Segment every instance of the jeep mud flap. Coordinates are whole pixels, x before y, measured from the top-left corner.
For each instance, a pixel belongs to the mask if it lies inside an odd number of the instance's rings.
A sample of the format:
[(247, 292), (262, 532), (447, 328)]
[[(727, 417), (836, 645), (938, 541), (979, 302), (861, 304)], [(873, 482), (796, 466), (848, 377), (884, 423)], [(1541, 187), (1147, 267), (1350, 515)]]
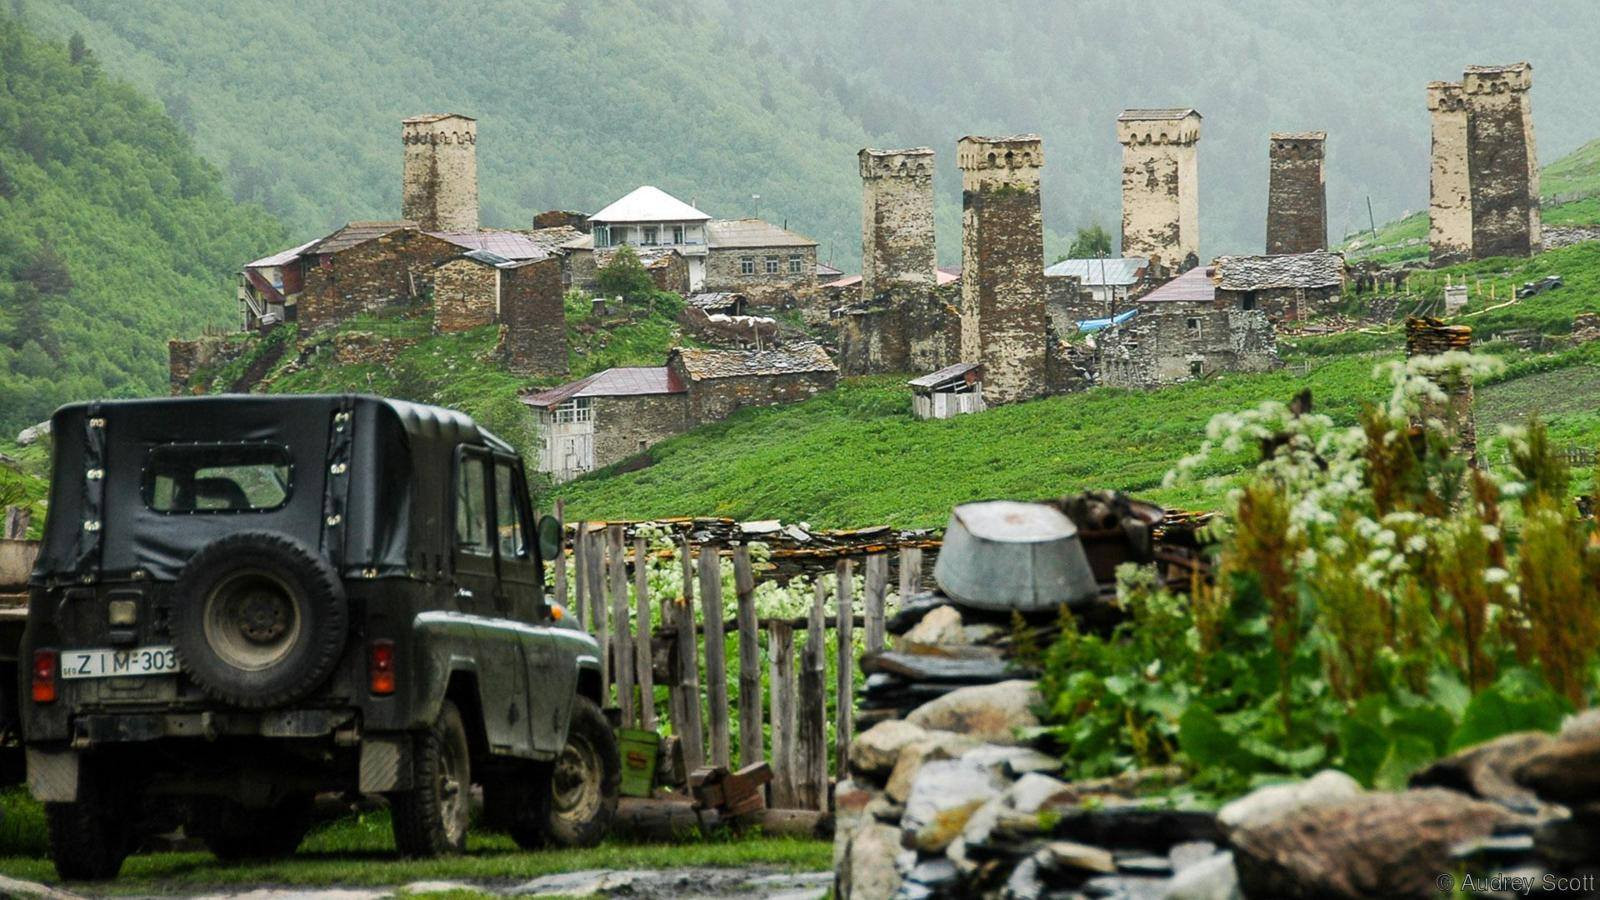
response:
[(368, 735), (362, 740), (359, 768), (359, 790), (363, 793), (379, 793), (408, 789), (412, 786), (410, 758), (411, 742), (409, 735), (402, 734), (382, 737)]
[(77, 800), (79, 773), (79, 754), (70, 750), (53, 751), (30, 748), (26, 750), (27, 783), (32, 796), (40, 802), (72, 802)]

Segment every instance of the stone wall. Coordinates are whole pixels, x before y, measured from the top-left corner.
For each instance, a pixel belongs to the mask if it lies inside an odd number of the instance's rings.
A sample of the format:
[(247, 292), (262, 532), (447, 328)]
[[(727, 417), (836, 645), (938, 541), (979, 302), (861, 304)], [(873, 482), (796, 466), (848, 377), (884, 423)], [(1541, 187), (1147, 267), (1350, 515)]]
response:
[(595, 251), (587, 249), (569, 250), (564, 257), (562, 266), (564, 283), (568, 287), (591, 293), (597, 289), (597, 278), (598, 268)]
[(1197, 114), (1184, 118), (1147, 120), (1118, 118), (1118, 141), (1123, 145), (1122, 190), (1123, 211), (1120, 252), (1124, 256), (1144, 256), (1151, 260), (1152, 269), (1178, 271), (1191, 256), (1198, 258), (1199, 241), (1197, 143), (1200, 137), (1200, 118)]
[(1004, 138), (964, 137), (958, 142), (958, 163), (963, 179), (963, 249), (961, 361), (980, 363), (984, 369), (984, 398), (992, 406), (1036, 397), (1045, 391), (1044, 361), (1047, 323), (1039, 185), (1043, 144), (1036, 135)]
[[(797, 305), (799, 295), (817, 288), (815, 246), (765, 248), (712, 248), (707, 254), (702, 288), (703, 292), (736, 292), (746, 294), (752, 306), (787, 308)], [(746, 256), (754, 260), (754, 274), (744, 275), (740, 265)], [(778, 272), (771, 274), (765, 272), (765, 261), (769, 256), (778, 259)], [(789, 258), (795, 255), (800, 257), (800, 273), (789, 272)]]
[(679, 361), (675, 359), (670, 363), (679, 379), (688, 386), (688, 418), (691, 426), (720, 421), (744, 407), (758, 407), (799, 402), (836, 387), (838, 378), (837, 371), (828, 371), (724, 377), (694, 381), (690, 379)]
[(361, 313), (420, 302), (431, 289), (435, 265), (462, 253), (460, 247), (414, 229), (404, 228), (351, 247), (339, 253), (307, 258), (303, 290), (297, 301), (299, 330), (304, 333), (347, 320)]
[(1431, 120), (1430, 219), (1429, 243), (1431, 261), (1442, 264), (1463, 260), (1470, 255), (1472, 246), (1471, 191), (1467, 155), (1468, 136), (1466, 103), (1459, 84), (1435, 81), (1428, 84), (1427, 97)]
[(435, 329), (440, 332), (458, 332), (490, 324), (496, 320), (500, 289), (500, 270), (493, 265), (464, 257), (445, 262), (434, 270)]
[(687, 415), (687, 394), (677, 393), (591, 398), (591, 405), (594, 421), (594, 466), (599, 468), (613, 464), (633, 455), (662, 440), (685, 431), (690, 427)]
[(463, 115), (413, 117), (402, 122), (404, 157), (402, 196), (402, 216), (415, 222), (425, 231), (475, 231), (479, 226), (478, 196), (475, 148), (477, 122)]
[(591, 227), (588, 214), (582, 212), (565, 210), (549, 210), (535, 215), (532, 220), (532, 228), (536, 230), (564, 226), (571, 227), (583, 233), (590, 233)]
[(1342, 298), (1340, 287), (1336, 285), (1322, 288), (1272, 288), (1249, 291), (1226, 290), (1219, 286), (1216, 291), (1217, 301), (1240, 311), (1251, 309), (1260, 310), (1273, 322), (1291, 322), (1332, 312), (1339, 304)]
[(1600, 225), (1582, 226), (1548, 226), (1541, 226), (1542, 247), (1546, 250), (1552, 250), (1587, 242), (1600, 241)]
[(507, 368), (515, 373), (527, 375), (565, 375), (569, 372), (560, 260), (553, 257), (501, 269), (500, 319), (501, 323), (501, 356)]
[(934, 151), (927, 147), (901, 150), (862, 149), (858, 155), (862, 187), (862, 294), (870, 299), (880, 291), (898, 284), (934, 285), (936, 281), (936, 257), (933, 206)]
[(242, 356), (251, 347), (247, 335), (230, 335), (224, 336), (208, 335), (197, 339), (189, 340), (172, 339), (168, 341), (169, 361), (169, 390), (174, 395), (191, 393), (193, 389), (191, 382), (197, 370), (224, 365)]
[(1326, 135), (1323, 131), (1297, 134), (1273, 134), (1270, 138), (1266, 254), (1293, 254), (1325, 249), (1327, 244), (1326, 196), (1323, 164)]
[(1109, 306), (1105, 301), (1096, 299), (1093, 293), (1084, 289), (1079, 278), (1075, 276), (1055, 276), (1045, 275), (1048, 320), (1057, 335), (1069, 336), (1077, 332), (1077, 322), (1106, 317), (1109, 313)]
[(874, 303), (839, 310), (834, 320), (838, 329), (840, 371), (847, 376), (893, 373), (927, 373), (960, 361), (961, 319), (958, 309), (959, 289), (953, 285), (938, 287), (900, 285), (880, 293)]
[(1212, 304), (1165, 303), (1151, 304), (1127, 323), (1107, 329), (1098, 337), (1096, 367), (1101, 384), (1131, 388), (1148, 388), (1221, 372), (1263, 372), (1281, 367), (1282, 362), (1277, 353), (1275, 330), (1265, 311), (1222, 308)]
[(690, 294), (690, 278), (688, 262), (682, 255), (676, 252), (667, 252), (646, 261), (645, 268), (657, 290), (674, 293), (686, 297)]
[(1472, 254), (1476, 258), (1496, 256), (1527, 256), (1540, 248), (1539, 174), (1528, 91), (1531, 86), (1531, 67), (1524, 63), (1501, 67), (1468, 67), (1461, 86), (1467, 109), (1467, 153), (1471, 185)]
[[(1476, 460), (1475, 418), (1473, 409), (1474, 389), (1470, 377), (1462, 378), (1452, 374), (1438, 373), (1430, 377), (1446, 396), (1442, 402), (1425, 397), (1421, 415), (1440, 420), (1451, 438), (1455, 451), (1472, 461)], [(1408, 359), (1438, 355), (1455, 351), (1470, 352), (1473, 332), (1469, 325), (1447, 325), (1437, 319), (1425, 317), (1409, 317), (1406, 321), (1406, 355)]]

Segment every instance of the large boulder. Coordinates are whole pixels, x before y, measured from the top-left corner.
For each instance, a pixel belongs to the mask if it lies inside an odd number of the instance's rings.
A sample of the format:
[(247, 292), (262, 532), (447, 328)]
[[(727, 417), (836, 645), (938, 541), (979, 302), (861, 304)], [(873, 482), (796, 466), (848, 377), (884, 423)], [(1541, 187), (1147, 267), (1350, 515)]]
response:
[(1451, 847), (1490, 835), (1496, 828), (1524, 821), (1505, 808), (1444, 789), (1426, 788), (1396, 794), (1366, 793), (1330, 804), (1324, 804), (1245, 824), (1231, 834), (1235, 863), (1244, 895), (1252, 897), (1302, 898), (1437, 897), (1439, 876), (1452, 870)]
[(1238, 874), (1235, 869), (1232, 854), (1224, 852), (1179, 870), (1169, 883), (1163, 900), (1237, 900), (1241, 897)]
[(1600, 801), (1600, 735), (1590, 735), (1582, 731), (1570, 731), (1525, 755), (1517, 762), (1512, 775), (1516, 783), (1532, 790), (1540, 799), (1568, 806), (1579, 806)]
[(1348, 799), (1362, 793), (1362, 787), (1353, 777), (1336, 770), (1325, 770), (1304, 781), (1262, 787), (1225, 805), (1218, 811), (1217, 820), (1224, 830), (1229, 833), (1252, 824), (1262, 824), (1299, 810)]
[(991, 770), (956, 760), (940, 760), (925, 763), (917, 775), (905, 808), (902, 824), (908, 843), (923, 852), (941, 853), (964, 829), (968, 821), (979, 808), (999, 797), (1006, 786), (1004, 781)]
[(1533, 814), (1545, 811), (1546, 807), (1532, 791), (1516, 782), (1512, 774), (1524, 760), (1546, 748), (1555, 738), (1544, 732), (1519, 732), (1510, 734), (1470, 747), (1437, 761), (1413, 775), (1409, 782), (1411, 787), (1443, 787), (1502, 804), (1516, 811)]
[(890, 719), (876, 724), (850, 741), (849, 754), (850, 769), (856, 774), (881, 778), (889, 773), (897, 763), (902, 748), (927, 737), (927, 730), (904, 720)]
[(926, 614), (917, 625), (912, 628), (899, 639), (903, 647), (953, 645), (965, 643), (962, 615), (954, 606), (938, 606)]
[(1018, 730), (1037, 726), (1039, 721), (1033, 710), (1043, 704), (1035, 682), (1026, 680), (1009, 680), (993, 684), (961, 688), (929, 702), (912, 711), (905, 721), (925, 729), (951, 731), (994, 743), (1016, 743)]

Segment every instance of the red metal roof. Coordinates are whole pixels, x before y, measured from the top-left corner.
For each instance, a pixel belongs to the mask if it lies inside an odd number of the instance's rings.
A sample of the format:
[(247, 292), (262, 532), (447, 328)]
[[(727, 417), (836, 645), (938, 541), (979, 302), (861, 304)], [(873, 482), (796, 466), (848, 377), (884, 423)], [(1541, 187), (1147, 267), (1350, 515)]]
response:
[(609, 369), (561, 386), (521, 397), (522, 402), (536, 408), (551, 409), (570, 399), (601, 396), (610, 397), (684, 393), (687, 389), (668, 367), (623, 367)]

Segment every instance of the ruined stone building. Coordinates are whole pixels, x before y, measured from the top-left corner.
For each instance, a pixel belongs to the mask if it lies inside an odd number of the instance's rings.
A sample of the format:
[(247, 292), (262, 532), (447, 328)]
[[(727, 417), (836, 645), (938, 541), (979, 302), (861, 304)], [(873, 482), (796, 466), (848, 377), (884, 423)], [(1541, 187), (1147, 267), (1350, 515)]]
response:
[(1220, 295), (1211, 270), (1197, 266), (1136, 301), (1137, 315), (1124, 323), (1110, 326), (1095, 336), (1095, 367), (1101, 385), (1143, 389), (1223, 372), (1262, 372), (1280, 367), (1274, 325), (1262, 309), (1239, 309), (1234, 300)]
[(1064, 336), (1074, 333), (1079, 322), (1111, 316), (1128, 308), (1133, 299), (1146, 288), (1149, 261), (1141, 256), (1085, 259), (1063, 259), (1046, 268), (1049, 318), (1057, 334)]
[(961, 282), (961, 362), (976, 362), (984, 368), (984, 400), (991, 405), (1015, 402), (1038, 396), (1047, 390), (1046, 364), (1047, 324), (1043, 253), (1043, 231), (1039, 189), (1043, 144), (1036, 134), (1007, 137), (962, 137), (958, 143), (957, 162), (963, 178), (963, 276)]
[(1269, 140), (1269, 181), (1266, 235), (1266, 254), (1296, 254), (1325, 249), (1327, 245), (1327, 215), (1324, 164), (1326, 131), (1296, 133), (1273, 133)]
[(1532, 67), (1526, 62), (1503, 66), (1468, 66), (1460, 83), (1430, 82), (1427, 93), (1432, 129), (1430, 180), (1430, 240), (1432, 261), (1439, 263), (1492, 256), (1527, 256), (1541, 248), (1539, 172), (1530, 105)]
[(1197, 146), (1201, 130), (1201, 114), (1191, 108), (1127, 109), (1117, 117), (1117, 139), (1123, 145), (1121, 255), (1146, 257), (1157, 272), (1177, 272), (1197, 263), (1199, 247)]
[(688, 417), (693, 426), (723, 420), (741, 408), (777, 405), (802, 401), (837, 386), (839, 371), (821, 347), (813, 343), (804, 343), (776, 349), (746, 350), (675, 348), (669, 354), (667, 368), (687, 386)]
[(1339, 253), (1320, 250), (1306, 253), (1260, 256), (1230, 256), (1218, 258), (1214, 263), (1213, 276), (1218, 301), (1238, 310), (1261, 310), (1274, 322), (1291, 322), (1330, 312), (1340, 302), (1346, 274), (1344, 259)]
[(402, 123), (402, 139), (404, 150), (402, 218), (416, 222), (423, 231), (475, 231), (479, 226), (476, 154), (476, 120), (460, 114), (429, 114), (405, 119)]

